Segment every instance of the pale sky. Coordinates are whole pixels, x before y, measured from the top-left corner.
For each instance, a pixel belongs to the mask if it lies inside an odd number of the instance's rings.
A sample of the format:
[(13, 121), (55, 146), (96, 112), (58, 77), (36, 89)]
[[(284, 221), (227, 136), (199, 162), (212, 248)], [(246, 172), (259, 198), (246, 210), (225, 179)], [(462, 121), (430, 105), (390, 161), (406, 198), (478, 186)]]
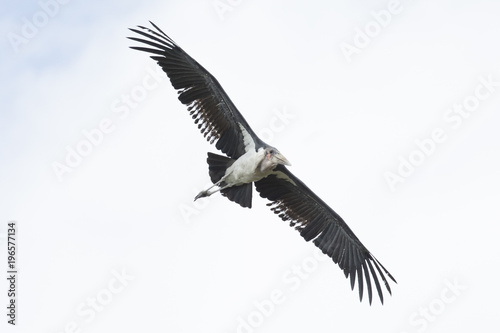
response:
[[(499, 291), (497, 282), (500, 163), (500, 45), (498, 41), (500, 4), (492, 1), (388, 1), (334, 2), (208, 0), (204, 1), (118, 2), (45, 0), (2, 5), (1, 80), (0, 161), (0, 276), (7, 276), (7, 222), (16, 221), (18, 283), (16, 301), (16, 328), (7, 323), (8, 283), (4, 277), (0, 281), (1, 332), (240, 332), (466, 332), (497, 329)], [(376, 297), (369, 307), (366, 295), (362, 304), (339, 268), (270, 211), (255, 190), (252, 210), (239, 207), (219, 194), (193, 203), (193, 197), (210, 183), (205, 152), (218, 152), (198, 132), (165, 75), (146, 54), (131, 49), (129, 26), (148, 25), (150, 19), (217, 78), (258, 136), (279, 149), (293, 165), (289, 169), (340, 214), (364, 244), (397, 280), (382, 306)]]

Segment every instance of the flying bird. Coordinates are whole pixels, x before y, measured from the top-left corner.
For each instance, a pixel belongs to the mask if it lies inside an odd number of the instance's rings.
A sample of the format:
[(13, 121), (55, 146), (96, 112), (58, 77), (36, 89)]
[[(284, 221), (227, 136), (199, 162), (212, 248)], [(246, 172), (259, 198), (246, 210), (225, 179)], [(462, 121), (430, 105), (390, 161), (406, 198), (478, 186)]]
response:
[(142, 26), (129, 29), (140, 36), (130, 38), (143, 46), (131, 46), (132, 49), (148, 52), (168, 76), (173, 86), (178, 92), (178, 98), (182, 104), (186, 105), (189, 113), (205, 138), (226, 156), (215, 154), (209, 152), (207, 160), (212, 186), (198, 194), (195, 199), (209, 196), (217, 192), (243, 207), (251, 208), (253, 183), (261, 197), (268, 199), (272, 211), (297, 230), (306, 241), (311, 241), (337, 264), (343, 271), (353, 290), (357, 279), (360, 302), (363, 297), (363, 289), (366, 282), (370, 305), (372, 301), (372, 280), (382, 304), (384, 299), (380, 278), (390, 295), (391, 289), (387, 278), (395, 282), (394, 278), (360, 241), (340, 216), (302, 182), (288, 170), (289, 162), (279, 150), (261, 140), (255, 133), (230, 99), (214, 76), (190, 56), (151, 21), (152, 29)]

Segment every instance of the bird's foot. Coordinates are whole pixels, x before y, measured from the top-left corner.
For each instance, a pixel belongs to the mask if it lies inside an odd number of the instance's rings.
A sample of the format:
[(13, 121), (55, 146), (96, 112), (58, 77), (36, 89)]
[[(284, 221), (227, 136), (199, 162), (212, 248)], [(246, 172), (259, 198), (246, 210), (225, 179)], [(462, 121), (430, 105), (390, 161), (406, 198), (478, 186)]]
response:
[(209, 190), (204, 190), (206, 191), (202, 191), (197, 195), (195, 196), (194, 201), (195, 201), (200, 198), (209, 196), (210, 195), (208, 191)]

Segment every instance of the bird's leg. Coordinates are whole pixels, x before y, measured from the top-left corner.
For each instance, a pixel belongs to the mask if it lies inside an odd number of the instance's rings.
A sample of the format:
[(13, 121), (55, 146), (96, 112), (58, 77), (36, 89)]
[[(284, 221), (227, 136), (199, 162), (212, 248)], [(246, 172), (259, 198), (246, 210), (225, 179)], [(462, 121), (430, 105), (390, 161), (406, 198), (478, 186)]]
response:
[(207, 197), (223, 189), (228, 187), (228, 185), (224, 186), (212, 191), (210, 191), (213, 187), (217, 186), (221, 186), (220, 185), (223, 180), (223, 178), (216, 183), (211, 186), (207, 189), (203, 191), (202, 191), (197, 195), (195, 197), (194, 201), (195, 201), (200, 198), (205, 197)]

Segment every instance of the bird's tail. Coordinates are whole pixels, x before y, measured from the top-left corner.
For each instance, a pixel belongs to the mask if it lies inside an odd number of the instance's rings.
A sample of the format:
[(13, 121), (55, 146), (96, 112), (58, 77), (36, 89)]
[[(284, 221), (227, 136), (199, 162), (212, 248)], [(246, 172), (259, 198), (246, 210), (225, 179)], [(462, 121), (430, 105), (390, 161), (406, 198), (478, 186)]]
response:
[(207, 162), (209, 166), (209, 173), (212, 183), (216, 183), (224, 176), (227, 169), (229, 167), (234, 163), (234, 160), (230, 158), (208, 152)]
[[(243, 185), (227, 187), (223, 188), (220, 190), (223, 196), (227, 197), (231, 201), (235, 202), (239, 204), (243, 207), (251, 208), (252, 202), (252, 183), (243, 184)], [(207, 162), (209, 165), (209, 173), (211, 180), (214, 184), (220, 181), (225, 174), (226, 170), (233, 164), (235, 160), (227, 157), (215, 154), (209, 152), (208, 155)], [(222, 187), (226, 186), (225, 182), (221, 182), (218, 186)]]

